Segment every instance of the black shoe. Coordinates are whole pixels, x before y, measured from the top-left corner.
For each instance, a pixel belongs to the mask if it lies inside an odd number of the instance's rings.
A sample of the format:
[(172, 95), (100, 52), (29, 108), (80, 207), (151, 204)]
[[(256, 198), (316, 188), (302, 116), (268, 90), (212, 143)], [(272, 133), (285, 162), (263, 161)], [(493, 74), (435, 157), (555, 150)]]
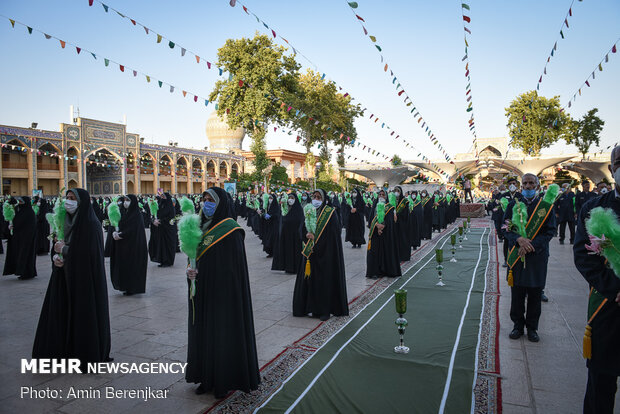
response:
[(562, 245), (564, 245), (564, 240), (559, 240), (559, 244)]
[(543, 293), (541, 295), (541, 301), (544, 302), (548, 302), (549, 300), (547, 296)]
[(200, 395), (205, 394), (207, 392), (205, 388), (202, 383), (196, 388), (195, 393), (195, 394)]
[[(512, 339), (518, 339), (522, 336), (524, 332), (523, 331), (516, 328), (514, 329), (513, 329), (509, 335), (509, 338)], [(529, 332), (528, 330), (528, 334), (529, 336)]]
[(530, 342), (539, 342), (540, 339), (538, 334), (537, 334), (536, 330), (529, 330), (528, 328), (527, 337)]
[(323, 314), (320, 318), (321, 321), (327, 321), (330, 317), (330, 315), (328, 314), (324, 315)]

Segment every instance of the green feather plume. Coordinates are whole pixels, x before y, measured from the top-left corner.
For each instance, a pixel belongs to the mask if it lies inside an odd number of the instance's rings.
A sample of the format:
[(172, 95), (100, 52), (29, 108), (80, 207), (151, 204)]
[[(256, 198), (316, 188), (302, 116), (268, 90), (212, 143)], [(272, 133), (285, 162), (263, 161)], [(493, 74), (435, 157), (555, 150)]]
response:
[(393, 191), (388, 194), (389, 205), (390, 204), (395, 207), (397, 206), (397, 201), (396, 196)]
[(410, 194), (408, 197), (407, 195), (408, 204), (410, 212), (411, 211), (412, 211), (414, 207), (413, 204), (414, 203), (412, 198)]
[(288, 213), (288, 197), (283, 197), (285, 196), (281, 197), (280, 202), (282, 216), (286, 216)]
[(298, 192), (297, 195), (298, 199), (301, 204), (302, 201), (302, 193)]
[(269, 194), (265, 193), (264, 193), (262, 197), (263, 205), (263, 210), (267, 210), (268, 206), (269, 198)]
[(180, 249), (191, 259), (196, 259), (197, 255), (197, 249), (202, 237), (202, 232), (200, 226), (200, 218), (197, 214), (189, 213), (191, 214), (186, 214), (178, 221), (178, 232), (180, 244)]
[(194, 204), (190, 199), (184, 196), (185, 197), (182, 197), (179, 203), (180, 205), (181, 210), (183, 214), (190, 214), (194, 213), (195, 209)]
[(503, 211), (505, 211), (509, 203), (508, 199), (504, 197), (503, 196), (500, 200), (500, 204)]
[(517, 201), (513, 207), (512, 223), (516, 228), (516, 232), (526, 239), (527, 235), (526, 230), (526, 226), (528, 218), (527, 207), (523, 202)]
[(64, 204), (65, 200), (61, 197), (59, 197), (56, 202), (53, 210), (54, 212), (54, 219), (57, 232), (57, 236), (58, 240), (64, 240), (64, 225), (66, 214), (66, 210)]
[(150, 199), (148, 202), (148, 206), (152, 216), (155, 217), (157, 217), (158, 208), (158, 204), (156, 199)]
[(50, 232), (53, 234), (51, 235), (57, 234), (57, 227), (55, 221), (54, 214), (50, 212), (45, 215), (46, 219), (50, 226)]
[(314, 234), (316, 230), (316, 224), (317, 218), (316, 211), (315, 207), (311, 204), (309, 202), (304, 208), (304, 213), (306, 229), (311, 233)]
[(620, 276), (620, 223), (616, 215), (613, 210), (600, 207), (596, 207), (590, 211), (590, 217), (585, 222), (585, 226), (589, 235), (595, 236), (599, 238), (605, 237), (605, 242), (602, 243), (603, 247), (602, 255), (607, 259), (616, 276)]
[(446, 199), (448, 203), (450, 203), (452, 199), (452, 197), (450, 193), (447, 193), (446, 195)]
[(558, 184), (551, 184), (548, 188), (544, 196), (543, 201), (550, 203), (552, 203), (556, 200), (560, 190), (560, 188)]
[(352, 204), (351, 194), (348, 192), (346, 192), (345, 195), (346, 204), (350, 207), (352, 208), (353, 207)]
[(108, 217), (110, 221), (111, 226), (118, 228), (121, 217), (120, 208), (117, 203), (118, 202), (114, 201), (108, 206)]
[(3, 215), (5, 220), (10, 222), (11, 220), (12, 222), (15, 216), (15, 210), (13, 205), (8, 202), (8, 200), (4, 202), (3, 207)]
[(385, 215), (385, 204), (383, 203), (378, 203), (376, 207), (377, 222), (380, 224), (382, 224), (384, 223)]

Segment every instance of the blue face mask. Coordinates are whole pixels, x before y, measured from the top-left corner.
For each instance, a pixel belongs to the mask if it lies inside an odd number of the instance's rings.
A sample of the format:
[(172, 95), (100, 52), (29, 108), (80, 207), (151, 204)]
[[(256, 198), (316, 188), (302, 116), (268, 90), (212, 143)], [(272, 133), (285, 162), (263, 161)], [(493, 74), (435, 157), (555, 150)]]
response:
[(534, 189), (523, 189), (521, 192), (524, 197), (528, 199), (534, 198), (536, 194), (536, 190)]
[(211, 217), (214, 215), (216, 208), (217, 204), (215, 202), (211, 202), (205, 201), (203, 207), (203, 212), (206, 217)]

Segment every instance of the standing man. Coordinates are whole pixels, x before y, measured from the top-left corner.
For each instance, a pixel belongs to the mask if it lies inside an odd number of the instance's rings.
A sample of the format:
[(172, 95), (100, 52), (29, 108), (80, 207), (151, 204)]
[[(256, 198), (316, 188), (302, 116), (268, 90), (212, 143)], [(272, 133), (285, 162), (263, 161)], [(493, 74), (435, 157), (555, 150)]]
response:
[[(500, 197), (500, 208), (504, 209), (501, 202), (502, 197), (508, 201), (508, 205), (514, 201), (523, 201), (523, 196), (518, 190), (518, 181), (516, 177), (510, 177), (507, 182), (508, 186), (508, 191), (501, 194)], [(505, 239), (505, 234), (503, 234), (503, 246), (504, 262), (503, 267), (507, 267), (507, 263), (508, 251), (509, 246)], [(506, 219), (511, 220), (511, 212), (509, 216), (506, 211), (504, 211), (501, 220), (502, 226)]]
[(577, 193), (575, 203), (577, 217), (579, 217), (580, 211), (584, 204), (591, 199), (596, 197), (598, 195), (590, 190), (590, 182), (585, 180), (582, 184), (583, 191)]
[(556, 205), (556, 222), (559, 223), (559, 240), (560, 244), (564, 244), (566, 227), (568, 223), (570, 234), (570, 244), (573, 244), (575, 232), (576, 209), (575, 202), (575, 195), (571, 190), (569, 183), (563, 183), (561, 188), (562, 193), (558, 199)]
[(611, 154), (611, 164), (609, 168), (615, 179), (615, 190), (586, 202), (579, 215), (575, 241), (573, 249), (575, 265), (590, 286), (586, 335), (590, 330), (591, 340), (591, 353), (587, 354), (584, 348), (584, 355), (588, 369), (588, 379), (583, 412), (587, 414), (593, 413), (610, 414), (614, 412), (615, 395), (617, 388), (617, 379), (620, 374), (620, 308), (620, 279), (606, 263), (605, 256), (589, 254), (585, 244), (589, 242), (589, 236), (585, 227), (585, 221), (594, 207), (601, 207), (610, 209), (620, 218), (619, 184), (620, 180), (620, 147), (614, 147)]
[(470, 203), (471, 202), (473, 202), (473, 199), (471, 189), (471, 181), (466, 177), (463, 183), (464, 194), (464, 198), (465, 202), (467, 202), (467, 198), (469, 194)]
[[(527, 337), (532, 343), (540, 340), (537, 332), (539, 319), (541, 314), (541, 297), (546, 281), (549, 252), (549, 243), (555, 233), (555, 216), (551, 214), (552, 206), (545, 206), (537, 192), (540, 187), (538, 178), (532, 174), (526, 174), (522, 176), (523, 190), (522, 201), (515, 200), (509, 204), (506, 211), (505, 218), (511, 220), (513, 216), (513, 209), (517, 203), (525, 203), (527, 210), (527, 218), (526, 222), (531, 224), (527, 228), (533, 227), (532, 237), (525, 237), (516, 232), (513, 224), (505, 233), (505, 241), (510, 247), (511, 253), (508, 257), (508, 264), (513, 277), (513, 285), (511, 289), (511, 303), (510, 316), (514, 326), (509, 336), (512, 339), (519, 339), (524, 333), (524, 328), (527, 327)], [(527, 296), (527, 313), (525, 306)], [(518, 252), (518, 257), (514, 251)]]

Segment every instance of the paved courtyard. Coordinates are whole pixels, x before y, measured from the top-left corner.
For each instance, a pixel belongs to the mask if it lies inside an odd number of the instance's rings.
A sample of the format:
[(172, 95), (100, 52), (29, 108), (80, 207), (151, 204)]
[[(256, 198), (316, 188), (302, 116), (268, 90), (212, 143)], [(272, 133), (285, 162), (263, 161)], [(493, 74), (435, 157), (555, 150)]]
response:
[[(20, 281), (14, 276), (0, 277), (0, 412), (122, 413), (159, 412), (200, 413), (215, 403), (212, 394), (194, 395), (195, 385), (185, 383), (183, 374), (36, 375), (19, 373), (21, 358), (30, 358), (36, 325), (51, 271), (49, 256), (39, 256), (37, 260), (38, 277), (29, 281)], [(540, 326), (541, 343), (533, 344), (524, 339), (512, 341), (507, 336), (511, 328), (508, 312), (510, 303), (509, 291), (505, 283), (501, 283), (500, 318), (501, 323), (500, 350), (503, 407), (505, 413), (580, 412), (586, 377), (585, 363), (581, 357), (581, 347), (587, 299), (587, 285), (573, 266), (571, 245), (561, 246), (555, 238), (552, 243), (548, 285), (546, 291), (550, 301), (544, 305)], [(127, 297), (115, 291), (108, 282), (112, 338), (112, 355), (116, 362), (186, 362), (187, 304), (183, 254), (178, 254), (174, 267), (161, 269), (154, 263), (149, 263), (146, 294)], [(265, 257), (257, 237), (246, 227), (246, 248), (250, 273), (259, 363), (262, 367), (295, 341), (315, 328), (320, 322), (316, 319), (291, 317), (291, 305), (295, 276), (270, 270), (272, 260)], [(140, 388), (169, 389), (168, 398), (162, 400), (114, 399), (21, 399), (18, 394), (23, 386), (31, 386), (37, 389), (67, 389), (71, 386), (84, 389), (114, 386), (119, 389)], [(374, 282), (365, 278), (365, 249), (352, 249), (345, 243), (344, 251), (347, 274), (347, 287), (350, 300), (361, 293)], [(4, 264), (4, 255), (0, 255), (0, 265)]]

